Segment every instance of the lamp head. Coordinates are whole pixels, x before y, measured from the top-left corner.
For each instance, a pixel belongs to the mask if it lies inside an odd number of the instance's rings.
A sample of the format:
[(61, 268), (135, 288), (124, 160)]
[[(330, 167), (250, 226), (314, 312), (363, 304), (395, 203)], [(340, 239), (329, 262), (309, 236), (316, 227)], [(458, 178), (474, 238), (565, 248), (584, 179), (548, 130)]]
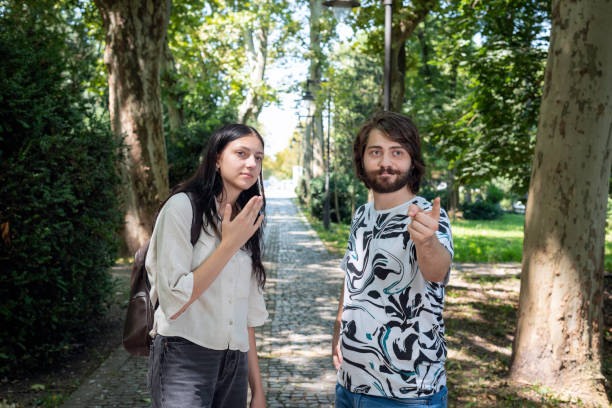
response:
[(322, 5), (332, 8), (335, 17), (338, 22), (343, 22), (348, 15), (351, 9), (356, 7), (360, 7), (360, 2), (353, 0), (331, 0), (329, 1), (324, 1)]

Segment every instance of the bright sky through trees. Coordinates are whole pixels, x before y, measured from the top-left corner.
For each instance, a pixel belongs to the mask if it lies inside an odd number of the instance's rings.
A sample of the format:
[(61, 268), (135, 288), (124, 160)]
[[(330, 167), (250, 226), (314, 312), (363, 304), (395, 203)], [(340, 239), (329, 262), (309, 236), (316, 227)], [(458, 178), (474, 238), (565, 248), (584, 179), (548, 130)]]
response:
[[(267, 106), (263, 108), (259, 118), (261, 125), (260, 131), (266, 142), (266, 155), (273, 156), (287, 147), (297, 125), (297, 117), (296, 102), (302, 98), (301, 90), (293, 90), (279, 95), (280, 103)], [(293, 85), (305, 82), (308, 75), (308, 61), (301, 59), (294, 58), (280, 62), (277, 62), (268, 68), (267, 75), (273, 88), (280, 89), (288, 89)], [(340, 22), (336, 27), (336, 31), (341, 42), (351, 38), (355, 31), (349, 26)], [(308, 27), (307, 15), (302, 15), (304, 29)]]

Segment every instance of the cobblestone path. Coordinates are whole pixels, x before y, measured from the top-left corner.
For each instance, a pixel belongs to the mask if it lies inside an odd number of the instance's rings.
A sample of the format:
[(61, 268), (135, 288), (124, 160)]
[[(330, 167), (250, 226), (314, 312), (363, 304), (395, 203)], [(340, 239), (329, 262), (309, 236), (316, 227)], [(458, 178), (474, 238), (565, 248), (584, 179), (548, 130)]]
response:
[(333, 407), (336, 374), (331, 359), (331, 334), (336, 313), (343, 275), (337, 257), (330, 256), (314, 231), (304, 222), (289, 199), (270, 199), (267, 232), (267, 266), (270, 276), (265, 290), (271, 322), (263, 326), (258, 342), (261, 369), (269, 407)]
[[(266, 234), (265, 263), (268, 274), (265, 296), (270, 317), (264, 326), (257, 330), (259, 358), (268, 407), (332, 407), (334, 398), (335, 374), (331, 360), (331, 333), (336, 312), (342, 277), (338, 259), (329, 254), (315, 233), (299, 214), (291, 198), (268, 198)], [(150, 401), (146, 383), (147, 358), (129, 356), (120, 346), (107, 359), (71, 396), (63, 408), (101, 407), (149, 407)]]

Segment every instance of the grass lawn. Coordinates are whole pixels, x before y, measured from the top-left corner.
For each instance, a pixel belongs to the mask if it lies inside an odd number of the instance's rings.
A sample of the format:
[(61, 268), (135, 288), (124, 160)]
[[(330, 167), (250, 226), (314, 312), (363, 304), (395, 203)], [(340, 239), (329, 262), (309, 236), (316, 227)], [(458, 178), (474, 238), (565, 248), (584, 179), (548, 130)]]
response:
[[(499, 262), (521, 262), (522, 255), (524, 215), (516, 214), (504, 214), (501, 219), (489, 221), (468, 220), (458, 219), (451, 222), (454, 247), (455, 249), (454, 262), (494, 263)], [(332, 253), (342, 256), (346, 248), (347, 240), (350, 229), (350, 225), (331, 223), (329, 230), (325, 230), (321, 221), (313, 217), (302, 209), (306, 217), (321, 239)], [(607, 273), (612, 273), (612, 228), (608, 228), (606, 232), (605, 249), (605, 269)]]
[(504, 214), (502, 218), (498, 220), (487, 221), (458, 219), (451, 222), (455, 251), (454, 262), (520, 262), (522, 256), (524, 216), (517, 214)]

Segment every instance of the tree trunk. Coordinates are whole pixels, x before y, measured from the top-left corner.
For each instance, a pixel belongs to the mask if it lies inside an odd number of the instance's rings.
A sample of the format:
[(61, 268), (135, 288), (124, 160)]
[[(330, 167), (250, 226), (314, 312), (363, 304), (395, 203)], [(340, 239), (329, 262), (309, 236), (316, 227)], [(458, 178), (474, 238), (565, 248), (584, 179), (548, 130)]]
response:
[(160, 201), (168, 195), (168, 176), (167, 161), (163, 131), (160, 89), (160, 66), (170, 11), (171, 0), (130, 1), (94, 0), (102, 15), (106, 36), (106, 45), (104, 60), (108, 72), (109, 90), (109, 104), (112, 132), (123, 137), (128, 148), (123, 166), (125, 219), (123, 235), (126, 250), (133, 254), (151, 235), (153, 218)]
[(184, 122), (183, 99), (183, 93), (180, 89), (177, 79), (177, 75), (176, 71), (174, 58), (166, 40), (164, 43), (164, 47), (163, 56), (161, 60), (161, 81), (164, 91), (164, 96), (165, 104), (168, 114), (170, 129), (175, 130), (181, 128)]
[(321, 67), (324, 56), (321, 47), (321, 20), (322, 4), (320, 0), (310, 0), (310, 10), (311, 14), (310, 19), (310, 55), (309, 78), (312, 82), (312, 90), (316, 100), (312, 114), (311, 112), (313, 127), (313, 161), (312, 176), (319, 177), (324, 174), (324, 157), (325, 147), (323, 129), (322, 108), (319, 102), (319, 95), (321, 87)]
[(447, 209), (449, 217), (454, 221), (459, 207), (459, 184), (455, 178), (455, 174), (452, 168), (448, 173), (447, 187), (448, 197)]
[(245, 99), (239, 107), (239, 121), (242, 123), (255, 123), (261, 110), (263, 103), (262, 99), (259, 95), (264, 84), (264, 79), (267, 55), (268, 35), (268, 27), (264, 26), (256, 29), (245, 27), (244, 32), (246, 47), (247, 64), (251, 69), (250, 80), (247, 89), (247, 93)]
[(338, 196), (338, 184), (336, 179), (335, 181), (335, 173), (331, 173), (334, 177), (334, 204), (335, 210), (336, 222), (339, 223), (341, 222), (341, 218), (339, 201)]
[[(322, 161), (322, 119), (320, 109), (315, 102), (309, 108), (307, 117), (306, 134), (304, 138), (303, 149), (304, 155), (303, 159), (304, 167), (304, 171), (303, 176), (305, 180), (306, 190), (306, 200), (309, 205), (311, 196), (310, 185), (310, 181), (314, 176), (319, 175)], [(307, 87), (316, 97), (316, 90), (319, 89), (321, 77), (321, 66), (322, 54), (320, 42), (320, 37), (321, 25), (320, 20), (322, 4), (320, 0), (310, 0), (309, 4), (310, 10), (309, 28), (310, 32), (310, 53), (309, 80)]]
[[(420, 44), (421, 52), (421, 64), (420, 75), (422, 75), (426, 84), (432, 86), (432, 75), (431, 68), (429, 64), (430, 58), (429, 54), (430, 48), (425, 37), (425, 30), (426, 29), (422, 28), (417, 31), (417, 37)], [(423, 25), (426, 25), (425, 21)]]
[(390, 111), (401, 112), (404, 101), (405, 95), (406, 51), (406, 41), (414, 32), (418, 25), (426, 18), (427, 14), (437, 6), (440, 1), (434, 0), (411, 1), (411, 6), (399, 9), (398, 2), (393, 2), (393, 14), (399, 16), (393, 19), (398, 24), (393, 24), (391, 46), (391, 78), (390, 101)]
[(390, 100), (390, 110), (394, 112), (401, 112), (405, 96), (405, 85), (406, 63), (406, 40), (393, 44), (391, 52), (391, 77)]
[(552, 31), (534, 157), (525, 224), (525, 235), (518, 320), (510, 372), (511, 378), (519, 382), (540, 383), (562, 392), (567, 392), (589, 401), (608, 406), (601, 366), (602, 298), (604, 263), (604, 230), (608, 188), (610, 179), (612, 134), (612, 50), (609, 45), (612, 30), (607, 18), (612, 15), (612, 2), (601, 0), (586, 2), (554, 0), (552, 10)]
[[(304, 180), (304, 184), (306, 196), (305, 198), (308, 205), (310, 205), (310, 199), (311, 195), (310, 186), (310, 182), (313, 176), (313, 127), (312, 121), (308, 121), (305, 128), (305, 132), (303, 146), (304, 155), (303, 156), (303, 166), (304, 170), (302, 176)], [(311, 114), (310, 110), (308, 114)]]

